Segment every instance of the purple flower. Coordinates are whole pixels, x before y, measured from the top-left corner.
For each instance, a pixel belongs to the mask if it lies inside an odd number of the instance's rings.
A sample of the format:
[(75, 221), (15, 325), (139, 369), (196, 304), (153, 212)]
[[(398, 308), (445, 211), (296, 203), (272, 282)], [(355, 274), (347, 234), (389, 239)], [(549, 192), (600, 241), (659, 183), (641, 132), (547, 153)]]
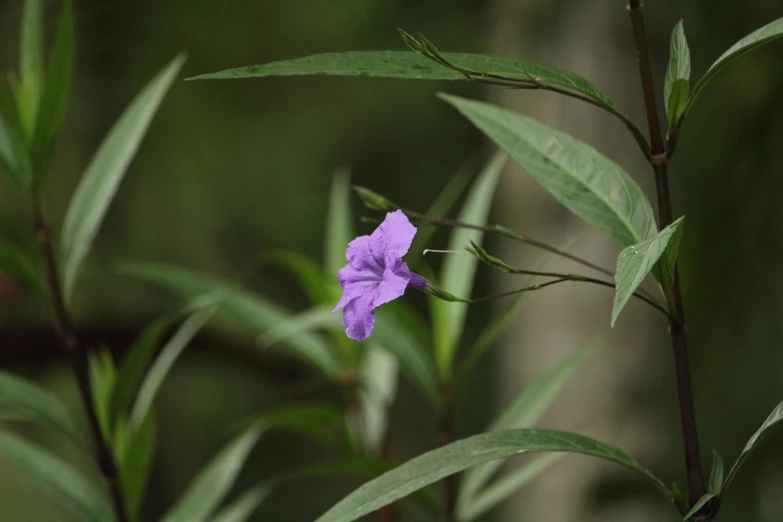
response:
[(408, 251), (417, 230), (401, 210), (387, 213), (383, 222), (371, 235), (358, 237), (349, 243), (345, 254), (349, 263), (338, 272), (338, 279), (343, 288), (343, 294), (332, 313), (344, 307), (344, 323), (348, 337), (357, 340), (364, 340), (371, 334), (375, 320), (374, 309), (403, 295), (407, 287), (424, 288), (428, 283), (424, 278), (411, 272), (405, 262), (401, 259)]

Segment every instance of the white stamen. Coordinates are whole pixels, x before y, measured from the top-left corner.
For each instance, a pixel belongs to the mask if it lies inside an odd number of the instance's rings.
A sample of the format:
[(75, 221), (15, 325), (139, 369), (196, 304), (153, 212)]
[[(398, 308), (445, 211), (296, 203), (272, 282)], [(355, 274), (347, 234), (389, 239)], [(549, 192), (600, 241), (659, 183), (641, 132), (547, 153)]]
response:
[(461, 251), (446, 250), (426, 249), (423, 251), (423, 255), (425, 255), (430, 252), (437, 253), (452, 254), (456, 254), (465, 253)]

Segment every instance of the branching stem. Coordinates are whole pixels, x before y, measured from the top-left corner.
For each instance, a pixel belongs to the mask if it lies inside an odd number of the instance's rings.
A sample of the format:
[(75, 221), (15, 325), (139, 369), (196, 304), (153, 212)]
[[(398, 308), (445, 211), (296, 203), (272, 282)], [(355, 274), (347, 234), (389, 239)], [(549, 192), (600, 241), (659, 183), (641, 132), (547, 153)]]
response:
[(124, 499), (122, 492), (118, 467), (113, 453), (101, 430), (90, 381), (87, 362), (87, 352), (79, 342), (64, 300), (62, 288), (51, 238), (50, 228), (44, 216), (40, 200), (34, 191), (31, 195), (34, 213), (36, 236), (42, 253), (54, 319), (54, 324), (63, 348), (69, 356), (83, 405), (96, 448), (96, 462), (103, 476), (110, 493), (117, 522), (128, 522)]
[[(688, 509), (695, 504), (706, 492), (699, 447), (695, 412), (687, 349), (687, 332), (678, 273), (676, 267), (673, 287), (664, 289), (669, 304), (670, 332), (674, 354), (680, 414), (685, 455), (688, 491)], [(673, 219), (668, 179), (668, 161), (673, 150), (672, 146), (667, 149), (663, 140), (656, 102), (655, 91), (645, 30), (642, 4), (640, 0), (629, 0), (628, 10), (631, 18), (639, 62), (641, 79), (650, 136), (651, 152), (648, 158), (654, 170), (658, 197), (659, 228), (662, 229), (671, 224)]]

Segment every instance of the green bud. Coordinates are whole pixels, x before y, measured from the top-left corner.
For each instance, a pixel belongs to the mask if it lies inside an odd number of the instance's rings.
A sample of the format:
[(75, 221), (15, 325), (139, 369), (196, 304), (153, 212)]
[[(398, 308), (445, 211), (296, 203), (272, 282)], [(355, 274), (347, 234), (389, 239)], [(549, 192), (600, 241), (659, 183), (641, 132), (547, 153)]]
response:
[(383, 211), (391, 211), (399, 209), (400, 207), (384, 197), (364, 187), (357, 186), (353, 186), (353, 190), (355, 191), (366, 207), (372, 210)]

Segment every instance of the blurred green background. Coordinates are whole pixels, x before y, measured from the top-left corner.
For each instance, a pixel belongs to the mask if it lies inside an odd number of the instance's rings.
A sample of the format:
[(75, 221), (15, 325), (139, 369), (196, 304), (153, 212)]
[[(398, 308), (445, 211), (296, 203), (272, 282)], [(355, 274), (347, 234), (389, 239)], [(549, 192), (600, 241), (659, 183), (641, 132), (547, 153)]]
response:
[[(238, 81), (177, 83), (167, 97), (110, 210), (84, 272), (75, 312), (83, 337), (121, 352), (141, 326), (178, 303), (173, 297), (115, 273), (118, 260), (167, 261), (233, 278), (262, 249), (287, 248), (320, 258), (328, 190), (335, 167), (348, 166), (355, 181), (411, 208), (425, 210), (455, 171), (466, 164), (478, 166), (490, 150), (480, 134), (433, 94), (443, 90), (477, 98), (491, 92), (473, 84), (311, 77)], [(675, 211), (688, 216), (681, 258), (702, 449), (706, 461), (713, 446), (730, 462), (783, 394), (783, 242), (779, 143), (783, 142), (783, 44), (774, 43), (736, 62), (708, 88), (686, 124), (671, 172)], [(514, 23), (539, 55), (557, 43), (584, 1), (375, 0), (217, 1), (194, 0), (76, 1), (78, 48), (74, 96), (45, 198), (52, 223), (60, 224), (77, 179), (105, 132), (137, 91), (180, 50), (190, 54), (182, 76), (330, 51), (404, 49), (395, 27), (424, 32), (441, 50), (492, 52), (496, 19), (524, 12)], [(211, 328), (177, 364), (159, 399), (160, 439), (147, 513), (151, 519), (163, 512), (244, 417), (292, 400), (341, 399), (338, 390), (311, 387), (309, 370), (276, 352), (259, 352), (249, 337)], [(655, 69), (660, 80), (666, 67), (670, 29), (684, 16), (696, 75), (743, 35), (783, 15), (779, 1), (649, 2), (647, 18)], [(45, 309), (13, 295), (0, 300), (0, 365), (44, 383), (78, 408), (68, 368), (53, 342)], [(719, 520), (783, 521), (783, 434), (773, 434), (736, 481)], [(644, 387), (633, 388), (632, 407), (649, 410), (673, 437), (650, 466), (660, 476), (683, 483), (669, 347), (661, 336), (660, 363), (645, 369)], [(254, 520), (309, 522), (357, 483), (353, 481), (308, 479), (282, 487), (261, 509)], [(323, 456), (322, 450), (300, 437), (272, 433), (256, 449), (239, 483), (244, 486)], [(404, 384), (392, 421), (401, 459), (435, 446), (435, 418), (412, 387)], [(0, 519), (14, 522), (59, 520), (59, 512), (18, 475), (0, 464)], [(495, 372), (489, 360), (475, 383), (475, 394), (459, 409), (458, 432), (463, 436), (479, 431), (492, 411)], [(0, 235), (31, 246), (31, 212), (5, 179), (0, 179)], [(632, 89), (621, 97), (637, 101), (623, 108), (643, 124), (637, 72), (631, 59), (597, 76), (578, 70), (609, 95)], [(622, 0), (597, 0), (588, 9), (603, 11), (606, 30), (599, 33), (619, 52), (634, 57), (630, 27)], [(21, 0), (0, 0), (0, 71), (15, 68)], [(590, 483), (591, 510), (647, 494), (626, 474)], [(307, 303), (284, 272), (267, 269), (257, 272), (248, 285), (294, 309)], [(42, 432), (29, 432), (69, 456), (73, 449)], [(486, 321), (488, 308), (471, 312), (469, 329)], [(57, 2), (50, 2), (47, 36), (53, 35)], [(486, 294), (493, 281), (482, 272), (476, 294)], [(649, 172), (641, 168), (632, 175), (643, 180)], [(549, 502), (568, 502), (553, 491)], [(512, 96), (556, 96), (521, 92)]]

